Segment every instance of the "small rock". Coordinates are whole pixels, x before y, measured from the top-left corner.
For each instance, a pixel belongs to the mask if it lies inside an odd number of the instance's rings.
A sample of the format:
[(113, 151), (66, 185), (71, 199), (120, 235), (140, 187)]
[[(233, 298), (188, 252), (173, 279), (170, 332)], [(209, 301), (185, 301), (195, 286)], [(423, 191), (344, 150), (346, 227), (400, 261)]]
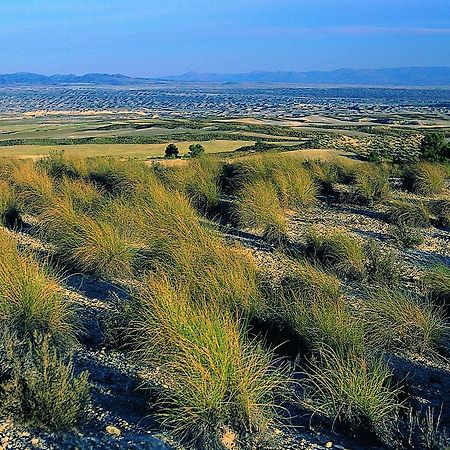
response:
[(116, 427), (112, 425), (108, 425), (106, 428), (106, 432), (116, 437), (120, 437), (121, 433), (121, 430)]
[(20, 437), (30, 437), (30, 433), (25, 431), (20, 433)]
[(330, 441), (328, 441), (325, 445), (326, 448), (331, 448), (333, 447), (333, 443)]
[(34, 447), (38, 447), (39, 445), (39, 439), (37, 438), (32, 438), (31, 441), (31, 445)]

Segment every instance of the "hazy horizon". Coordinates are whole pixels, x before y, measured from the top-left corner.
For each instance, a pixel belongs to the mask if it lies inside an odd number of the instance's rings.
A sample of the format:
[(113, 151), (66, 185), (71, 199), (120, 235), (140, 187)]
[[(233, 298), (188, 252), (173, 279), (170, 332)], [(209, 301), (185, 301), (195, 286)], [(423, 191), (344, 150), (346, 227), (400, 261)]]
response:
[(325, 0), (319, 1), (267, 0), (229, 1), (225, 4), (217, 4), (202, 0), (169, 0), (163, 3), (141, 0), (130, 1), (116, 0), (105, 2), (98, 0), (63, 1), (25, 0), (19, 3), (8, 0), (0, 0), (0, 44), (2, 51), (0, 73), (30, 72), (50, 75), (54, 74), (119, 73), (135, 77), (156, 77), (194, 72), (223, 73), (241, 73), (257, 71), (327, 71), (341, 68), (362, 69), (438, 66), (450, 66), (450, 14), (447, 0), (433, 0), (433, 8), (424, 0), (374, 0), (368, 4), (355, 0)]

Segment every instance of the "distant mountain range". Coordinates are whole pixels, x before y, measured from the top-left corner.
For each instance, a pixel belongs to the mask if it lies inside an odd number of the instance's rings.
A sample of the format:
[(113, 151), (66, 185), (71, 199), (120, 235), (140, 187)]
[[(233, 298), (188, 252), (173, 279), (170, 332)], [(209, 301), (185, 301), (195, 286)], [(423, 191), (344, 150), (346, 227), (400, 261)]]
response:
[(73, 75), (54, 75), (50, 76), (28, 73), (0, 74), (0, 86), (67, 85), (99, 85), (120, 86), (143, 85), (158, 82), (169, 82), (192, 83), (196, 82), (209, 83), (284, 83), (304, 85), (347, 85), (370, 86), (446, 86), (450, 87), (450, 67), (409, 67), (405, 68), (365, 69), (340, 69), (332, 71), (286, 72), (255, 72), (235, 74), (223, 74), (191, 72), (180, 75), (155, 78), (135, 78), (117, 74), (104, 74), (94, 73), (81, 76)]

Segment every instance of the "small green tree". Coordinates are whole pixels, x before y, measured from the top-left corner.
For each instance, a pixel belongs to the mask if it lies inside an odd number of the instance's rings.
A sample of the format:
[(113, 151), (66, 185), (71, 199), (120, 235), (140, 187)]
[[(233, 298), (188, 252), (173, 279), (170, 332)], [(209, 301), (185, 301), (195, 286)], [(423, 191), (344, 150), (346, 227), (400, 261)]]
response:
[(192, 144), (189, 146), (189, 150), (188, 155), (191, 157), (197, 157), (203, 154), (204, 154), (205, 150), (203, 146), (201, 144), (197, 143), (196, 144)]
[(442, 160), (446, 158), (450, 158), (450, 143), (447, 143), (444, 134), (440, 133), (432, 132), (434, 133), (427, 133), (423, 138), (420, 144), (419, 148), (421, 153), (421, 158), (432, 161), (438, 161)]
[(165, 157), (168, 158), (177, 158), (179, 153), (179, 150), (177, 146), (173, 143), (172, 143), (168, 145), (165, 150)]

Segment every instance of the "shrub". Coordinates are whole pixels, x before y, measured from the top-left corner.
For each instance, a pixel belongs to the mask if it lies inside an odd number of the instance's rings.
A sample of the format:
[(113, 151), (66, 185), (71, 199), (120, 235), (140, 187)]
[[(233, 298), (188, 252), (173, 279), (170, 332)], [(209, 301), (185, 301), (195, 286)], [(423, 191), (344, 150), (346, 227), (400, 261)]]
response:
[(420, 229), (414, 228), (408, 226), (402, 225), (392, 225), (389, 229), (389, 235), (392, 240), (398, 247), (405, 248), (414, 248), (424, 242), (424, 238)]
[(364, 273), (366, 259), (363, 248), (359, 242), (349, 234), (335, 230), (330, 230), (322, 231), (317, 228), (312, 228), (306, 233), (305, 252), (308, 257), (318, 260), (327, 267), (339, 274), (350, 277), (361, 277)]
[(53, 183), (50, 177), (43, 171), (39, 171), (31, 161), (26, 161), (13, 169), (11, 176), (12, 182), (18, 195), (19, 202), (24, 211), (34, 214), (39, 213), (49, 204), (53, 201), (54, 197)]
[(20, 227), (22, 222), (20, 215), (20, 210), (17, 198), (15, 194), (6, 181), (0, 180), (0, 224), (8, 228), (16, 228)]
[(10, 414), (16, 419), (36, 427), (41, 427), (53, 431), (62, 431), (71, 430), (87, 421), (90, 401), (90, 388), (87, 371), (75, 376), (71, 358), (63, 358), (59, 356), (56, 350), (49, 345), (48, 339), (43, 339), (39, 345), (30, 348), (27, 354), (18, 356), (13, 354), (12, 358), (13, 378), (2, 385), (3, 399), (2, 411)]
[(188, 153), (189, 157), (198, 157), (204, 154), (205, 150), (202, 144), (197, 143), (195, 144), (191, 144), (189, 147), (189, 151)]
[(31, 254), (19, 254), (16, 242), (3, 232), (0, 235), (0, 250), (2, 254), (2, 263), (0, 267), (0, 325), (7, 332), (15, 335), (22, 340), (32, 340), (36, 333), (50, 335), (55, 343), (61, 346), (66, 346), (75, 339), (75, 311), (69, 300), (65, 298), (58, 284), (60, 280), (54, 275), (46, 264), (39, 264)]
[(450, 158), (450, 145), (446, 142), (444, 134), (438, 133), (428, 133), (424, 135), (424, 136), (420, 144), (420, 150), (422, 158), (427, 160), (434, 161), (440, 161), (446, 158)]
[(431, 215), (426, 205), (421, 201), (405, 201), (399, 200), (391, 202), (388, 206), (387, 215), (388, 221), (398, 226), (415, 227), (426, 227), (430, 226), (431, 220)]
[(174, 158), (178, 157), (179, 151), (178, 147), (173, 143), (172, 143), (168, 145), (165, 150), (165, 157), (168, 158)]
[(442, 305), (449, 306), (450, 304), (450, 266), (443, 264), (438, 264), (427, 270), (424, 275), (422, 280), (425, 288), (432, 300), (433, 300)]
[(401, 276), (401, 264), (398, 255), (391, 250), (384, 251), (374, 240), (370, 240), (366, 244), (364, 248), (367, 257), (366, 268), (366, 272), (370, 280), (380, 284), (394, 285), (399, 283)]
[(241, 191), (236, 202), (236, 209), (235, 214), (240, 227), (255, 229), (263, 234), (264, 238), (272, 242), (279, 242), (286, 239), (287, 227), (286, 217), (278, 198), (276, 190), (272, 183), (261, 180), (246, 185)]
[(138, 352), (143, 362), (155, 364), (171, 375), (172, 382), (170, 388), (161, 392), (161, 411), (159, 415), (163, 423), (184, 439), (196, 442), (202, 448), (219, 448), (220, 431), (226, 425), (241, 436), (246, 432), (263, 431), (276, 416), (276, 395), (285, 390), (288, 379), (286, 368), (272, 366), (273, 353), (247, 340), (246, 330), (233, 315), (222, 312), (220, 306), (209, 298), (194, 306), (184, 288), (175, 288), (165, 277), (150, 279), (137, 298), (142, 308), (134, 327)]
[(372, 291), (368, 296), (365, 308), (365, 319), (369, 341), (377, 348), (402, 349), (424, 353), (437, 349), (442, 342), (449, 330), (442, 310), (427, 301), (423, 301), (414, 295), (398, 290), (392, 290), (385, 287)]
[(374, 166), (364, 166), (356, 171), (354, 184), (352, 194), (351, 193), (352, 200), (358, 203), (369, 205), (384, 201), (389, 198), (391, 191), (390, 193), (389, 175), (387, 171), (382, 168)]
[(305, 406), (320, 414), (346, 426), (355, 434), (367, 432), (379, 437), (383, 441), (390, 441), (393, 424), (397, 419), (399, 412), (403, 405), (398, 399), (401, 390), (394, 385), (391, 374), (382, 359), (362, 355), (351, 352), (340, 352), (326, 347), (321, 350), (319, 357), (312, 359), (306, 371), (306, 378), (301, 381), (305, 391)]
[(439, 194), (445, 186), (447, 177), (445, 169), (441, 165), (423, 162), (414, 165), (407, 169), (404, 176), (403, 184), (406, 189), (417, 194), (426, 196)]

